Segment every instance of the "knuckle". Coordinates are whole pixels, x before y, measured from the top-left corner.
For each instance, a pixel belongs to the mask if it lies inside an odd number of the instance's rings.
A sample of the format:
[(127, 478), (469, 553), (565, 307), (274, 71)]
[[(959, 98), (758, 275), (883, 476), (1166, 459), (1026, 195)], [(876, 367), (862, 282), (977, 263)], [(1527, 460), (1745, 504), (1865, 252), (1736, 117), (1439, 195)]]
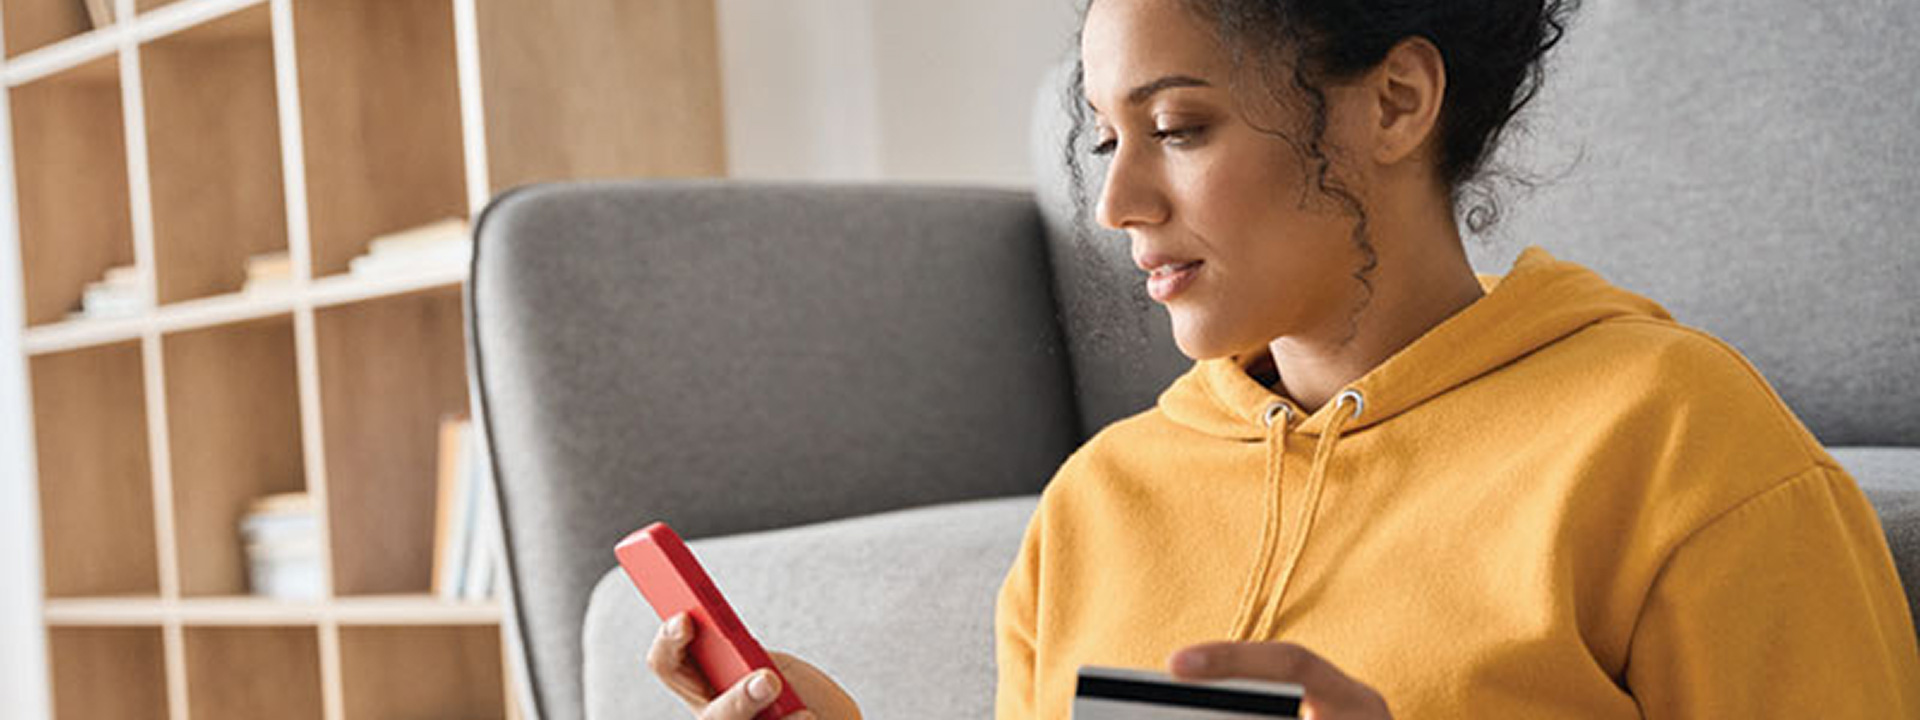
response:
[(1313, 669), (1315, 656), (1304, 648), (1298, 645), (1288, 643), (1274, 646), (1271, 661), (1276, 671), (1290, 678), (1302, 679)]
[(671, 657), (671, 651), (659, 644), (655, 644), (648, 652), (646, 658), (646, 663), (650, 670), (662, 674), (673, 670), (676, 664)]

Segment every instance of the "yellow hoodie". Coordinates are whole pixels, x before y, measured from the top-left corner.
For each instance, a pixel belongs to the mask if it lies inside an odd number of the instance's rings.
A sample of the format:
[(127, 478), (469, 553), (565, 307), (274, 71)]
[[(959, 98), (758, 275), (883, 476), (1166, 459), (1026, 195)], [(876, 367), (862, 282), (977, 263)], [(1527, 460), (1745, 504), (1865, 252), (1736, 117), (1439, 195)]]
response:
[(1078, 665), (1097, 664), (1164, 670), (1173, 650), (1213, 639), (1301, 643), (1381, 692), (1398, 718), (1920, 718), (1920, 656), (1912, 620), (1876, 515), (1857, 487), (1738, 353), (1706, 334), (1676, 324), (1662, 308), (1536, 248), (1527, 250), (1503, 279), (1485, 278), (1491, 292), (1349, 386), (1348, 396), (1309, 415), (1247, 374), (1255, 356), (1199, 362), (1164, 392), (1155, 408), (1106, 428), (1070, 458), (1046, 490), (998, 599), (999, 720), (1068, 718)]

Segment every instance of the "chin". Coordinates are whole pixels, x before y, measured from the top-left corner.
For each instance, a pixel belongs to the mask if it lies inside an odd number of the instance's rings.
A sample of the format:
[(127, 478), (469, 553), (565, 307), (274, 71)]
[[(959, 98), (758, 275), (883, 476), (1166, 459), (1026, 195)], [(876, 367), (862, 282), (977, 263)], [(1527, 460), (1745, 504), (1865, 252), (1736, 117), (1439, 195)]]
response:
[(1243, 349), (1231, 342), (1222, 342), (1223, 338), (1211, 333), (1193, 323), (1180, 321), (1177, 317), (1172, 323), (1172, 334), (1179, 350), (1186, 356), (1195, 361), (1200, 361), (1229, 356)]

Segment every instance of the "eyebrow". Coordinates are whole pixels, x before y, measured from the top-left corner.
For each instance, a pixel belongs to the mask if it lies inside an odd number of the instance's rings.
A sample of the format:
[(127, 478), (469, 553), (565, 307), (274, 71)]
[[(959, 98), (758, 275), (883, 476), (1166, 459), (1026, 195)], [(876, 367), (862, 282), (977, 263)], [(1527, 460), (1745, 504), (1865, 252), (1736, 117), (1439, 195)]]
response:
[[(1187, 75), (1167, 75), (1136, 87), (1127, 94), (1127, 104), (1136, 106), (1145, 102), (1155, 94), (1164, 90), (1189, 87), (1212, 87), (1211, 83), (1203, 79)], [(1087, 105), (1099, 113), (1099, 109), (1088, 99)]]

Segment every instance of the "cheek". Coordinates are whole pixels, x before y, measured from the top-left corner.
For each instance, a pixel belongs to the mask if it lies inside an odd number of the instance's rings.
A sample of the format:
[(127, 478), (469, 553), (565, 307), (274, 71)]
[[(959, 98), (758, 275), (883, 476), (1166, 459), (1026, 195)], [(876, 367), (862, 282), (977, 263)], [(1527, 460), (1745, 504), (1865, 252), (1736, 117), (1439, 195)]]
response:
[(1285, 142), (1261, 136), (1215, 145), (1205, 161), (1195, 163), (1188, 185), (1187, 221), (1196, 237), (1206, 246), (1207, 252), (1241, 273), (1266, 271), (1321, 231), (1319, 218), (1302, 205), (1306, 177), (1298, 159)]

